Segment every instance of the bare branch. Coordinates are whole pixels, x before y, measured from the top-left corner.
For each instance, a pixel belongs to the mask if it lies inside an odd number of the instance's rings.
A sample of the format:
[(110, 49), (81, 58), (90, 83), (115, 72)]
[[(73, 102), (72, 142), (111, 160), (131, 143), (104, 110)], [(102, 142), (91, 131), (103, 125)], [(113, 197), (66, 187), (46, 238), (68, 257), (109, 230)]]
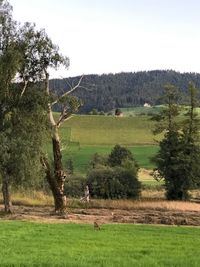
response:
[[(48, 114), (50, 122), (52, 126), (56, 126), (56, 123), (53, 115), (51, 103), (48, 103)], [(45, 83), (46, 91), (48, 95), (50, 94), (49, 89), (49, 74), (45, 69)]]
[(95, 89), (88, 89), (87, 87), (83, 86), (80, 85), (79, 88), (85, 89), (87, 91), (91, 92)]
[(53, 114), (51, 107), (51, 104), (48, 104), (48, 114), (50, 122), (52, 126), (56, 126), (56, 124)]
[(26, 89), (28, 84), (28, 80), (27, 82), (25, 79), (24, 86), (20, 95), (21, 98), (25, 92)]
[(61, 115), (56, 125), (57, 125), (58, 129), (60, 127), (63, 122), (69, 119), (73, 116), (71, 112), (69, 112), (67, 113), (61, 114)]
[[(84, 76), (85, 75), (82, 75), (78, 82), (75, 86), (72, 87), (68, 82), (67, 80), (67, 82), (71, 89), (70, 90), (66, 92), (62, 95), (61, 96), (60, 98), (64, 97), (70, 94), (78, 88), (79, 88), (82, 80)], [(51, 106), (55, 105), (58, 101), (59, 99), (56, 100), (51, 103)]]

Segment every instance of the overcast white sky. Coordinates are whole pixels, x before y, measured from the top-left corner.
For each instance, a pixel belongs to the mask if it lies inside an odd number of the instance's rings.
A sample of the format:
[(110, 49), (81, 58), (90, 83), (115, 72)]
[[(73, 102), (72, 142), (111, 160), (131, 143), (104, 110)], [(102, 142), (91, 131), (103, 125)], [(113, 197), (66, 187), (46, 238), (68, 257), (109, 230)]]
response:
[(14, 19), (23, 22), (28, 21), (35, 22), (38, 28), (44, 28), (55, 44), (58, 44), (62, 53), (70, 58), (71, 63), (68, 70), (60, 70), (56, 74), (52, 72), (52, 77), (66, 77), (84, 74), (94, 74), (142, 71), (140, 70), (171, 69), (183, 72), (200, 72), (200, 0), (56, 0), (10, 0), (13, 10)]

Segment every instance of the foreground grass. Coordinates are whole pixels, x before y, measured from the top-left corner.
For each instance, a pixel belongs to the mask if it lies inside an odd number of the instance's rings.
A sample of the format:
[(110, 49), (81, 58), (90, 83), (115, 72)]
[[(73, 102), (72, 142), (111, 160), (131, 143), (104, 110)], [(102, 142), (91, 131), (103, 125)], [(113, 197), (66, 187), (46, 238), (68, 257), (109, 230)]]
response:
[(199, 248), (200, 244), (200, 229), (180, 227), (165, 227), (138, 225), (103, 225), (101, 231), (94, 231), (93, 225), (57, 224), (39, 224), (14, 221), (16, 222), (0, 222), (0, 230), (1, 234), (0, 245), (0, 266), (77, 266), (81, 267), (108, 266), (118, 266), (122, 267), (133, 266), (146, 266), (150, 267), (173, 266), (200, 266), (200, 260)]

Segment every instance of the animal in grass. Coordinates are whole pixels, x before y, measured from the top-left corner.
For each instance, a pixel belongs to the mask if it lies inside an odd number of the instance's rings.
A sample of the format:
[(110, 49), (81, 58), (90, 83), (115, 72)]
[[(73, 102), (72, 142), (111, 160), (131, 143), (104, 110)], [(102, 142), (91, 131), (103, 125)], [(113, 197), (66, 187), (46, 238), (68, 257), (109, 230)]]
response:
[(100, 230), (100, 226), (95, 220), (94, 223), (94, 230)]

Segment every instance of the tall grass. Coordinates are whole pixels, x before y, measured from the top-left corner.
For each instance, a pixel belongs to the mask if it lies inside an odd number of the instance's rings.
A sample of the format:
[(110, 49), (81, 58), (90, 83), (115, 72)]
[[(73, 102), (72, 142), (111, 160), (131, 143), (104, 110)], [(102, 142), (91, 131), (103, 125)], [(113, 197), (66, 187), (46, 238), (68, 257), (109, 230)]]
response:
[[(37, 191), (33, 190), (32, 191), (28, 190), (29, 191), (19, 190), (21, 191), (16, 191), (12, 192), (11, 196), (12, 198), (12, 203), (15, 205), (35, 206), (49, 206), (53, 205), (53, 198), (52, 196), (41, 191)], [(3, 203), (3, 200), (1, 194), (0, 197), (0, 203)]]
[[(166, 210), (171, 211), (169, 210), (190, 211), (195, 211), (200, 212), (200, 204), (193, 202), (173, 201), (169, 201), (165, 200), (165, 195), (163, 190), (143, 190), (141, 198), (138, 200), (128, 200), (124, 199), (118, 200), (91, 199), (90, 203), (82, 203), (79, 199), (67, 198), (67, 208), (71, 209), (75, 208), (92, 209), (90, 208), (103, 209), (112, 209), (133, 210), (137, 210), (141, 209), (146, 210), (152, 209), (157, 210)], [(42, 192), (32, 191), (34, 192), (28, 192), (24, 193), (18, 192), (14, 192), (12, 195), (13, 205), (31, 206), (35, 206), (40, 207), (48, 206), (53, 207), (53, 197)], [(191, 192), (195, 198), (200, 196), (200, 190), (196, 190)], [(0, 198), (0, 203), (2, 203), (2, 198)]]

